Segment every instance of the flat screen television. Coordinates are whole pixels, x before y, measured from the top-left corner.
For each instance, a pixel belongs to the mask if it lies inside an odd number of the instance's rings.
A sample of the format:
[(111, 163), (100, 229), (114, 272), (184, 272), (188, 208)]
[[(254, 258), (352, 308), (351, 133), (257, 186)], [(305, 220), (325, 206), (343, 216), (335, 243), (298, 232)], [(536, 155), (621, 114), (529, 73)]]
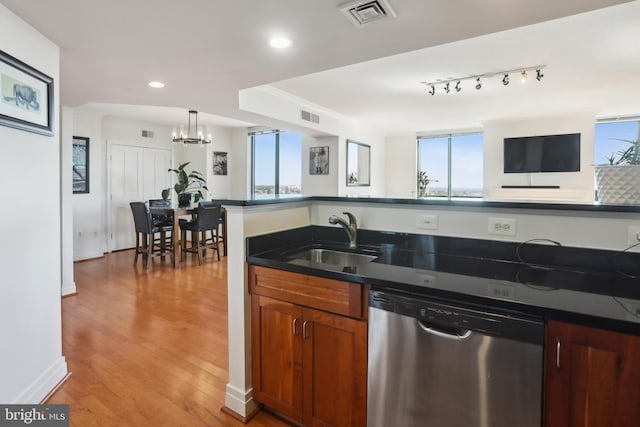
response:
[(524, 137), (504, 138), (504, 173), (526, 173), (549, 172), (580, 172), (580, 133), (569, 134)]

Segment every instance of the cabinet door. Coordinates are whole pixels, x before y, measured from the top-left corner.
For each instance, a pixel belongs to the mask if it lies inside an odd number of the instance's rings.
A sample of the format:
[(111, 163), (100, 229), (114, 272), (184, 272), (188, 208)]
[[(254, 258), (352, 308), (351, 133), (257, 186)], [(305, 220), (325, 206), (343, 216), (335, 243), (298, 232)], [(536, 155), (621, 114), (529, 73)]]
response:
[(637, 427), (640, 423), (640, 337), (559, 322), (550, 321), (548, 325), (546, 350), (545, 427), (611, 427)]
[(302, 422), (302, 342), (301, 338), (302, 326), (302, 310), (299, 306), (265, 297), (252, 295), (252, 372), (254, 397), (260, 402), (284, 415), (298, 422)]
[(311, 426), (365, 427), (366, 423), (367, 338), (367, 322), (311, 309), (303, 308), (303, 343), (304, 425)]

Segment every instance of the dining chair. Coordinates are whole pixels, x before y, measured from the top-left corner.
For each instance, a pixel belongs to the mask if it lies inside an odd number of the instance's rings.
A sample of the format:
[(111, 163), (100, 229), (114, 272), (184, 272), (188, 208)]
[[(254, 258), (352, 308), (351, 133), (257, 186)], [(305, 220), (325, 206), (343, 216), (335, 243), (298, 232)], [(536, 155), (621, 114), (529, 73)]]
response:
[[(195, 219), (189, 221), (180, 219), (181, 239), (181, 262), (186, 258), (186, 252), (196, 253), (198, 258), (198, 264), (201, 265), (207, 248), (216, 251), (218, 260), (220, 260), (219, 239), (218, 231), (220, 224), (220, 213), (221, 205), (213, 202), (199, 202)], [(189, 249), (187, 245), (187, 231), (191, 232), (192, 245)]]
[[(165, 251), (168, 251), (173, 260), (173, 245), (172, 241), (173, 225), (168, 225), (154, 224), (148, 205), (143, 202), (131, 202), (130, 205), (133, 215), (136, 235), (136, 243), (134, 261), (134, 266), (137, 265), (138, 256), (142, 253), (145, 269), (149, 269), (149, 259), (155, 256), (160, 256), (163, 261), (166, 255)], [(155, 238), (155, 234), (160, 234), (160, 238)]]
[[(158, 226), (165, 225), (173, 225), (173, 218), (171, 215), (161, 214), (152, 214), (152, 218), (154, 225)], [(166, 207), (170, 208), (172, 205), (172, 201), (169, 199), (150, 199), (148, 202), (150, 207)]]
[[(223, 245), (224, 250), (222, 255), (226, 256), (226, 232), (225, 234), (226, 226), (226, 211), (221, 206), (220, 213), (219, 223), (218, 236), (218, 242)], [(210, 201), (217, 204), (220, 204), (213, 199)]]

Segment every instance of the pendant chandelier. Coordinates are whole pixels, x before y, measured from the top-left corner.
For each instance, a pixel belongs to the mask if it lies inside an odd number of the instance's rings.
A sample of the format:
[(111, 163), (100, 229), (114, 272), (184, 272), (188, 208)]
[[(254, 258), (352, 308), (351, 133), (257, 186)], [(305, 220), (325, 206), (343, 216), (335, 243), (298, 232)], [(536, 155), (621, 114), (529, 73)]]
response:
[[(194, 110), (189, 110), (188, 125), (185, 133), (184, 126), (180, 126), (179, 131), (174, 130), (172, 143), (193, 144), (198, 145), (211, 144), (212, 140), (209, 133), (205, 139), (204, 134), (205, 128), (202, 126), (198, 127), (198, 123), (197, 118), (198, 112)], [(192, 128), (192, 119), (194, 123)]]

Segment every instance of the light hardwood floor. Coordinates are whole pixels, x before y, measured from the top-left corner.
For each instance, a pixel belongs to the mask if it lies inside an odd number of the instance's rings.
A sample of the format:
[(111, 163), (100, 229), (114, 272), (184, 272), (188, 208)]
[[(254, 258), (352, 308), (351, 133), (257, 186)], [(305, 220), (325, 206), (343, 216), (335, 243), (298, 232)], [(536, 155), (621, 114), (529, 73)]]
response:
[[(49, 399), (47, 403), (65, 403), (70, 405), (71, 426), (243, 426), (240, 422), (221, 412), (224, 401), (225, 386), (228, 380), (226, 258), (219, 262), (209, 252), (201, 267), (187, 255), (187, 267), (175, 270), (155, 258), (149, 271), (144, 270), (139, 259), (138, 267), (133, 267), (133, 250), (108, 254), (105, 258), (75, 263), (75, 278), (78, 295), (62, 298), (62, 330), (63, 354), (66, 358), (71, 376)], [(256, 427), (279, 427), (288, 425), (261, 411), (248, 425)]]

